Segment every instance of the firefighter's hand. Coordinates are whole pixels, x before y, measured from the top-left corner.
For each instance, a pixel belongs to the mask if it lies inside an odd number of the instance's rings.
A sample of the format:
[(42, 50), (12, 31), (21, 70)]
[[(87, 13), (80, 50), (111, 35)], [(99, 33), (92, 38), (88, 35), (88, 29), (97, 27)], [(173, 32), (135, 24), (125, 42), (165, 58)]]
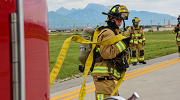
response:
[(175, 32), (178, 32), (179, 31), (179, 27), (178, 26), (175, 30)]
[(146, 45), (146, 41), (145, 41), (142, 42), (144, 47)]

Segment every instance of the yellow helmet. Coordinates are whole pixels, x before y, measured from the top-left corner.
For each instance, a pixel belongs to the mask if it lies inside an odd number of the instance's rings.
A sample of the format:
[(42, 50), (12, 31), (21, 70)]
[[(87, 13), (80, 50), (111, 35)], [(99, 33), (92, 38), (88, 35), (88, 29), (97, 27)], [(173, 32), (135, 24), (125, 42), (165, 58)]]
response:
[(137, 22), (139, 23), (140, 21), (138, 17), (134, 17), (132, 21), (132, 23)]
[(139, 24), (140, 21), (138, 17), (134, 17), (132, 21), (134, 27), (136, 28), (140, 25)]
[(103, 13), (101, 14), (108, 15), (108, 20), (107, 18), (106, 23), (109, 19), (114, 18), (116, 18), (126, 20), (128, 20), (129, 13), (127, 8), (125, 7), (127, 6), (117, 4), (117, 5), (114, 6), (110, 8), (108, 13), (102, 12)]

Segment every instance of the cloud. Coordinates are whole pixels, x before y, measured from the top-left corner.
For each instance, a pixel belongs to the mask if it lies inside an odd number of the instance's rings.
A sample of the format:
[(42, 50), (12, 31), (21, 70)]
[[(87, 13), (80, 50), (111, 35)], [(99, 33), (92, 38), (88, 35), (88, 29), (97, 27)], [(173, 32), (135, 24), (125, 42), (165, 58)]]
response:
[(48, 6), (48, 10), (51, 11), (55, 11), (59, 9), (61, 7), (63, 7), (70, 10), (70, 9), (75, 8), (77, 9), (82, 8), (82, 9), (87, 6), (88, 3), (83, 1), (87, 1), (85, 0), (67, 0), (69, 1), (65, 0), (48, 0), (47, 2)]

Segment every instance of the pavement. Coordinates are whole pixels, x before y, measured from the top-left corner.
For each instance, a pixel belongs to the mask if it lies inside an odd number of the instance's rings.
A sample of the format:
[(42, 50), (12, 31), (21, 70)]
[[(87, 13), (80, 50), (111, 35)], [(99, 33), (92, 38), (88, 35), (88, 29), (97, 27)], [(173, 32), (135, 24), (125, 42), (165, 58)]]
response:
[[(124, 79), (124, 81), (119, 88), (119, 92), (121, 96), (127, 99), (128, 98), (134, 93), (132, 92), (136, 92), (138, 93), (140, 97), (138, 100), (180, 100), (180, 94), (179, 96), (180, 88), (180, 84), (179, 86), (180, 80), (180, 72), (179, 74), (180, 68), (180, 58), (178, 57), (178, 53), (175, 53), (157, 58), (156, 58), (145, 61), (148, 63), (144, 65), (138, 63), (138, 65), (134, 66), (130, 65), (130, 66), (127, 70), (126, 75)], [(51, 100), (78, 100), (79, 91), (83, 82), (84, 78), (80, 77), (81, 78), (74, 79), (53, 85), (50, 90), (50, 94)], [(95, 100), (94, 93), (94, 84), (91, 76), (89, 75), (88, 75), (86, 80), (87, 92), (85, 97), (84, 100)]]

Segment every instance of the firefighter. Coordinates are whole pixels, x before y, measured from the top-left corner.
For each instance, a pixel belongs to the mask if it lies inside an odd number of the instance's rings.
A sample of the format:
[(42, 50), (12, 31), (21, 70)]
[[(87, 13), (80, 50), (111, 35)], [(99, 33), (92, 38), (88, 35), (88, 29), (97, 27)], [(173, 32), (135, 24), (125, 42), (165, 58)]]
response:
[(146, 62), (144, 60), (144, 50), (143, 46), (146, 44), (145, 37), (143, 30), (143, 28), (139, 26), (139, 23), (140, 21), (138, 17), (134, 17), (132, 21), (133, 25), (132, 27), (129, 27), (126, 33), (126, 37), (132, 37), (131, 41), (130, 41), (131, 57), (131, 61), (133, 65), (133, 66), (137, 65), (137, 60), (138, 62), (137, 58), (137, 54), (136, 53), (138, 49), (138, 55), (139, 63), (146, 64)]
[(176, 39), (176, 43), (178, 47), (179, 56), (180, 58), (180, 14), (177, 19), (178, 20), (178, 24), (176, 25), (172, 31), (172, 33), (177, 34)]
[[(96, 52), (99, 52), (99, 57), (97, 57), (96, 62), (94, 65), (94, 68), (92, 72), (91, 71), (91, 75), (93, 78), (95, 86), (95, 94), (96, 100), (101, 100), (106, 97), (109, 97), (113, 91), (115, 87), (115, 80), (119, 81), (118, 80), (122, 77), (120, 75), (122, 70), (118, 69), (117, 65), (116, 66), (115, 63), (116, 60), (116, 65), (119, 60), (120, 61), (121, 58), (120, 58), (122, 54), (128, 47), (130, 43), (130, 38), (126, 38), (114, 44), (105, 46), (101, 45), (97, 45), (96, 48)], [(129, 13), (127, 8), (125, 7), (127, 6), (119, 5), (119, 4), (114, 6), (109, 9), (108, 13), (103, 12), (102, 14), (104, 14), (108, 16), (105, 22), (107, 22), (107, 26), (106, 24), (105, 27), (101, 29), (98, 37), (97, 42), (100, 42), (108, 39), (116, 35), (121, 34), (121, 30), (119, 29), (123, 21), (123, 20), (127, 20), (128, 18)], [(114, 96), (118, 96), (118, 91), (115, 92)], [(128, 66), (127, 62), (126, 65)]]

